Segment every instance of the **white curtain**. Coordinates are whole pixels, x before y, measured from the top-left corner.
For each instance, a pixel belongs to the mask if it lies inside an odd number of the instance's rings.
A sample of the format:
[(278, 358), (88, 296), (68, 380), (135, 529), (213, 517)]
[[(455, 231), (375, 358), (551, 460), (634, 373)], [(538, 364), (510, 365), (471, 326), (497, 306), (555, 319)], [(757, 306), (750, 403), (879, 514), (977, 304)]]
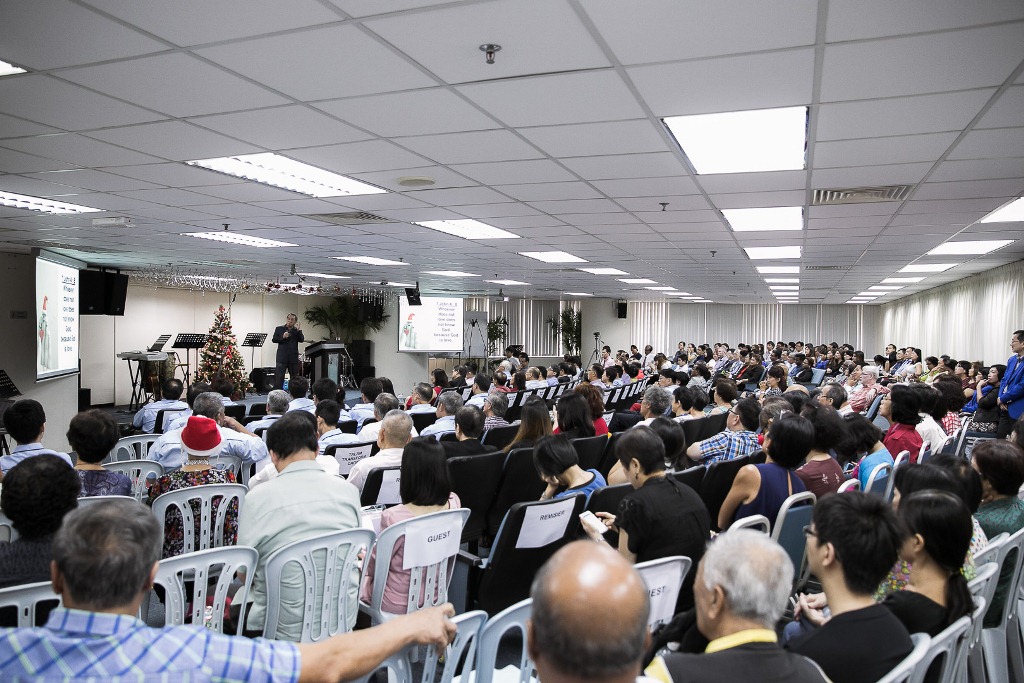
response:
[(637, 301), (639, 302), (629, 302), (630, 338), (634, 340), (641, 350), (648, 344), (653, 346), (655, 352), (663, 351), (676, 345), (669, 342), (669, 304), (665, 302)]
[(986, 364), (1003, 363), (1011, 354), (1009, 343), (1012, 332), (1024, 328), (1024, 260), (920, 293), (882, 306), (881, 327), (884, 343), (921, 348), (926, 356), (947, 354), (956, 359), (981, 360)]
[(579, 304), (574, 301), (519, 299), (501, 302), (481, 297), (465, 298), (465, 311), (488, 311), (488, 321), (504, 316), (508, 321), (508, 344), (522, 344), (525, 350), (530, 356), (545, 357), (560, 357), (563, 353), (560, 342), (553, 336), (551, 326), (546, 322), (550, 319), (558, 320), (561, 309), (574, 308), (578, 310)]

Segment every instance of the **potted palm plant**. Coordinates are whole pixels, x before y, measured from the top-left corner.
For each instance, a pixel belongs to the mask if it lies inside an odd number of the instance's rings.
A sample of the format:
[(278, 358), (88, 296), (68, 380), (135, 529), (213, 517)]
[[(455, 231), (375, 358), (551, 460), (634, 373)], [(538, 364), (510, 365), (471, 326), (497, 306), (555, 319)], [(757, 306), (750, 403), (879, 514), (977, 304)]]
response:
[(366, 304), (361, 298), (351, 295), (333, 297), (330, 303), (318, 305), (307, 309), (304, 314), (305, 320), (313, 326), (324, 328), (327, 332), (325, 339), (338, 340), (350, 345), (354, 340), (365, 338), (368, 332), (380, 332), (390, 319), (390, 314), (385, 313), (379, 316), (360, 314), (360, 308)]

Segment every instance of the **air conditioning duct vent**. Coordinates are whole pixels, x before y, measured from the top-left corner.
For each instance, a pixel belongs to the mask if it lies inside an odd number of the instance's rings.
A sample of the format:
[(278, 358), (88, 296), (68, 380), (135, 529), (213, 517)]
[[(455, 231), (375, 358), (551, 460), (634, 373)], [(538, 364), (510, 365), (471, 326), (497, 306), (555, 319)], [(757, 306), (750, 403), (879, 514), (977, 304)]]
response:
[(912, 186), (908, 185), (893, 185), (889, 186), (874, 186), (854, 188), (822, 189), (816, 189), (813, 193), (812, 206), (818, 206), (903, 201), (908, 196)]

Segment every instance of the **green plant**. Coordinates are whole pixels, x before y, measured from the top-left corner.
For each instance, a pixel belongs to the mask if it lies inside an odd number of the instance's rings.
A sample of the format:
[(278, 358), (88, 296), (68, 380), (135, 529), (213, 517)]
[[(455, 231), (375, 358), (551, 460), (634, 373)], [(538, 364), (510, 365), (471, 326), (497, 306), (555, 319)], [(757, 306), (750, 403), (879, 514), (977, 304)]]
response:
[(552, 339), (561, 344), (563, 353), (574, 356), (579, 355), (582, 344), (582, 316), (581, 311), (571, 308), (564, 308), (557, 317), (549, 317), (545, 322), (551, 327)]
[(360, 311), (361, 299), (351, 295), (334, 297), (329, 304), (313, 306), (304, 312), (305, 320), (312, 325), (326, 329), (328, 336), (324, 339), (339, 339), (347, 344), (356, 339), (365, 338), (368, 331), (378, 332), (387, 324), (391, 314), (384, 314), (377, 318), (364, 315), (360, 321)]
[(505, 317), (497, 317), (487, 323), (486, 329), (487, 343), (487, 356), (493, 356), (497, 355), (499, 347), (503, 350), (507, 343), (508, 329), (509, 323)]

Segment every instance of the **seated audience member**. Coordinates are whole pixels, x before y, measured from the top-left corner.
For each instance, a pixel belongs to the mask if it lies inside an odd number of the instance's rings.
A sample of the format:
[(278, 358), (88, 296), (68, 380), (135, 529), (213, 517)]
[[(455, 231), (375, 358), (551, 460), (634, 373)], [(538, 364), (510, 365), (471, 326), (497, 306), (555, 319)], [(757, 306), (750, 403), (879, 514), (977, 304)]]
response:
[(222, 403), (225, 407), (239, 405), (232, 399), (235, 392), (235, 386), (233, 382), (225, 377), (221, 377), (212, 383), (211, 391), (220, 394)]
[[(980, 442), (973, 447), (971, 454), (971, 464), (981, 477), (982, 485), (982, 501), (975, 516), (988, 538), (993, 538), (1004, 531), (1011, 535), (1024, 527), (1024, 502), (1019, 499), (1018, 492), (1024, 481), (1024, 453), (1015, 443), (994, 439)], [(1014, 568), (1007, 562), (1000, 574), (998, 585), (992, 605), (986, 613), (985, 623), (986, 627), (996, 626), (1009, 592)]]
[(118, 500), (93, 505), (70, 513), (53, 541), (53, 590), (61, 595), (63, 606), (55, 609), (44, 627), (0, 630), (0, 649), (10, 652), (46, 652), (45, 656), (7, 657), (0, 664), (0, 680), (35, 680), (59, 671), (62, 677), (93, 680), (159, 678), (171, 680), (258, 681), (285, 680), (350, 680), (371, 672), (382, 660), (414, 642), (444, 648), (456, 631), (448, 619), (454, 612), (450, 605), (418, 611), (365, 631), (345, 633), (317, 643), (295, 643), (279, 640), (238, 638), (187, 625), (152, 628), (136, 618), (144, 597), (149, 594), (160, 553), (159, 524), (139, 502)]
[(547, 388), (549, 385), (542, 373), (541, 368), (535, 367), (530, 367), (527, 371), (526, 389), (529, 391)]
[(788, 385), (788, 380), (786, 371), (784, 366), (780, 365), (775, 365), (768, 369), (764, 380), (759, 383), (759, 397), (763, 399), (774, 396), (780, 396), (786, 389)]
[(551, 365), (546, 368), (546, 376), (545, 381), (548, 386), (556, 386), (559, 382), (558, 376), (559, 370), (558, 365)]
[(705, 410), (706, 415), (711, 415), (728, 412), (732, 408), (733, 404), (738, 398), (738, 388), (734, 381), (725, 378), (720, 378), (714, 384), (712, 402)]
[(469, 381), (465, 378), (466, 369), (464, 365), (455, 365), (453, 369), (452, 375), (449, 382), (448, 387), (460, 389), (469, 386)]
[(585, 383), (581, 383), (572, 391), (582, 395), (586, 399), (587, 403), (593, 423), (595, 435), (599, 436), (609, 434), (609, 429), (604, 417), (604, 395), (603, 391), (594, 386)]
[(313, 400), (316, 404), (325, 400), (332, 400), (341, 403), (343, 401), (338, 401), (339, 395), (339, 388), (337, 383), (328, 377), (321, 377), (312, 383), (311, 390)]
[[(157, 413), (162, 410), (183, 410), (189, 406), (179, 399), (184, 391), (183, 383), (177, 379), (168, 379), (163, 382), (160, 389), (161, 399), (144, 406), (134, 415), (132, 426), (146, 433), (151, 433), (155, 431)], [(164, 420), (169, 416), (165, 413)]]
[[(710, 520), (707, 510), (698, 494), (689, 487), (666, 475), (664, 442), (649, 427), (637, 427), (617, 437), (616, 456), (634, 490), (623, 498), (616, 515), (605, 512), (596, 513), (606, 526), (619, 532), (618, 551), (631, 562), (640, 562), (678, 555), (689, 557), (694, 561), (703, 556), (710, 530)], [(677, 605), (677, 612), (693, 607), (693, 573), (689, 572), (684, 581)], [(598, 541), (602, 537), (589, 528), (586, 532)]]
[(691, 365), (691, 377), (687, 386), (691, 388), (698, 388), (706, 393), (710, 390), (712, 374), (711, 371), (704, 362), (699, 361)]
[(308, 379), (300, 376), (295, 378), (290, 378), (287, 390), (292, 398), (289, 404), (288, 411), (300, 410), (304, 410), (312, 414), (315, 410), (316, 403), (307, 397), (309, 389), (309, 384)]
[(847, 391), (844, 387), (834, 384), (830, 384), (821, 389), (821, 393), (818, 396), (818, 402), (827, 406), (837, 411), (838, 415), (841, 417), (854, 412), (849, 401)]
[(862, 414), (851, 414), (844, 417), (846, 436), (834, 447), (844, 462), (856, 463), (850, 475), (859, 480), (861, 491), (866, 490), (871, 475), (877, 467), (883, 464), (894, 466), (894, 458), (882, 442), (883, 432)]
[(784, 611), (794, 576), (794, 566), (783, 548), (763, 533), (747, 529), (739, 529), (719, 536), (711, 544), (697, 568), (694, 585), (697, 629), (710, 642), (703, 653), (669, 653), (654, 660), (646, 669), (646, 675), (665, 683), (716, 683), (723, 681), (769, 680), (797, 683), (823, 683), (827, 680), (821, 670), (810, 660), (781, 648), (778, 644), (775, 628)]
[[(180, 469), (166, 473), (149, 486), (147, 504), (151, 506), (158, 496), (172, 491), (209, 484), (237, 483), (233, 472), (227, 469), (215, 469), (210, 466), (209, 457), (222, 454), (225, 443), (222, 433), (215, 420), (194, 414), (180, 434), (180, 447), (186, 458)], [(167, 510), (165, 520), (165, 534), (162, 557), (166, 558), (182, 554), (185, 550), (185, 534), (181, 513), (173, 506)], [(227, 512), (222, 541), (224, 545), (234, 545), (237, 534), (238, 514), (238, 504), (233, 499)], [(195, 522), (195, 536), (199, 535), (201, 523), (200, 501), (194, 499), (190, 504)], [(220, 498), (213, 501), (211, 514), (216, 515), (220, 504)], [(211, 542), (210, 547), (221, 544)]]
[(608, 389), (619, 385), (615, 383), (618, 379), (618, 375), (617, 366), (613, 365), (603, 367), (600, 379), (605, 389)]
[(573, 391), (565, 393), (557, 402), (555, 408), (556, 425), (553, 430), (553, 434), (564, 434), (571, 439), (595, 436), (594, 424), (588, 401), (584, 395)]
[(902, 385), (893, 385), (889, 394), (883, 397), (879, 410), (879, 414), (889, 420), (891, 424), (883, 440), (886, 449), (895, 457), (903, 451), (909, 451), (910, 463), (916, 463), (923, 441), (921, 434), (916, 429), (916, 425), (921, 422), (920, 411), (920, 398), (912, 388)]
[[(439, 443), (435, 439), (419, 437), (412, 440), (405, 446), (405, 454), (401, 460), (399, 491), (402, 504), (385, 510), (381, 515), (380, 526), (381, 531), (399, 522), (432, 513), (462, 507), (459, 497), (453, 492), (445, 455)], [(390, 614), (402, 614), (420, 608), (427, 596), (421, 596), (421, 603), (412, 606), (408, 605), (412, 570), (403, 568), (405, 538), (396, 543), (390, 559), (390, 572), (382, 593), (381, 610)], [(376, 558), (376, 546), (369, 558), (360, 592), (360, 600), (370, 603), (373, 592)]]
[(283, 390), (271, 390), (267, 396), (266, 407), (267, 413), (265, 417), (247, 424), (245, 428), (255, 433), (257, 429), (268, 429), (278, 419), (285, 414), (288, 410), (291, 397), (289, 393)]
[(349, 419), (357, 420), (357, 430), (361, 429), (365, 420), (373, 418), (373, 404), (379, 394), (383, 393), (383, 386), (379, 378), (373, 377), (366, 377), (360, 383), (361, 402), (351, 407), (349, 411)]
[(335, 400), (323, 400), (317, 404), (314, 415), (318, 440), (318, 455), (324, 455), (327, 447), (333, 445), (344, 445), (364, 441), (355, 435), (342, 432), (338, 425), (339, 420), (342, 410), (340, 405)]
[[(327, 429), (327, 425), (323, 416), (328, 413), (338, 409), (336, 401), (324, 400), (317, 405), (317, 415), (315, 419), (305, 411), (291, 411), (310, 422), (319, 435), (321, 429)], [(267, 458), (268, 462), (255, 474), (248, 480), (248, 486), (250, 490), (259, 485), (277, 477), (278, 471), (271, 459)], [(340, 471), (340, 462), (333, 456), (318, 452), (315, 461), (324, 471), (333, 476), (337, 476)], [(334, 415), (330, 415), (325, 419), (331, 419)], [(321, 436), (326, 436), (331, 432), (326, 432)], [(346, 437), (353, 437), (346, 433)]]
[(1012, 426), (1010, 435), (1008, 435), (1007, 440), (1015, 444), (1024, 451), (1024, 417), (1017, 420)]
[(435, 396), (440, 394), (441, 390), (450, 386), (449, 379), (446, 372), (440, 368), (436, 368), (431, 373), (431, 383)]
[[(267, 442), (273, 467), (278, 471), (278, 476), (248, 492), (238, 524), (239, 544), (256, 548), (260, 558), (256, 568), (250, 597), (254, 600), (243, 629), (248, 632), (263, 630), (267, 610), (266, 557), (287, 544), (327, 533), (360, 527), (361, 522), (359, 494), (352, 484), (327, 473), (316, 460), (317, 444), (312, 422), (302, 414), (289, 414), (279, 420), (268, 430)], [(286, 567), (281, 582), (280, 619), (275, 639), (299, 641), (303, 620), (304, 585), (301, 569), (293, 564)], [(350, 628), (355, 624), (357, 580), (350, 584)], [(323, 568), (317, 567), (318, 583), (323, 584)]]
[(861, 372), (861, 384), (849, 393), (850, 405), (851, 411), (861, 413), (868, 410), (877, 395), (886, 393), (888, 389), (877, 382), (879, 374), (879, 368), (876, 366), (865, 366)]
[(938, 454), (944, 446), (947, 435), (937, 421), (945, 415), (945, 407), (939, 405), (941, 394), (929, 384), (919, 382), (911, 385), (910, 389), (916, 393), (920, 400), (919, 416), (921, 419), (915, 427), (916, 431), (921, 435), (923, 444), (930, 447), (932, 454)]
[(579, 465), (578, 456), (571, 442), (562, 434), (542, 438), (533, 451), (533, 461), (539, 476), (548, 486), (541, 496), (541, 500), (560, 498), (582, 493), (588, 501), (593, 491), (606, 485), (604, 477), (595, 469), (583, 470)]
[(475, 378), (478, 371), (478, 364), (474, 361), (470, 361), (465, 364), (465, 370), (464, 377), (467, 383), (471, 383)]
[(435, 413), (437, 420), (422, 430), (420, 436), (432, 436), (436, 439), (440, 439), (441, 435), (455, 432), (455, 416), (458, 410), (464, 406), (461, 396), (456, 392), (445, 392), (437, 397)]
[[(975, 404), (974, 416), (970, 427), (971, 431), (977, 431), (996, 434), (1001, 415), (1001, 407), (999, 403), (999, 388), (1006, 370), (1006, 365), (997, 364), (990, 367), (987, 374), (977, 383), (976, 393), (972, 402)], [(965, 408), (970, 408), (970, 403)]]
[(470, 398), (466, 401), (465, 405), (473, 406), (482, 409), (484, 402), (491, 387), (491, 382), (490, 378), (484, 375), (477, 375), (473, 380)]
[(388, 393), (393, 395), (397, 395), (394, 389), (393, 381), (386, 377), (382, 376), (378, 378), (381, 383), (383, 393)]
[(813, 429), (814, 439), (812, 447), (805, 464), (796, 470), (796, 474), (803, 482), (808, 491), (813, 492), (818, 500), (825, 495), (836, 492), (845, 479), (841, 466), (830, 453), (846, 436), (846, 424), (838, 412), (831, 406), (808, 404), (801, 414), (809, 420)]
[(521, 408), (519, 427), (512, 441), (502, 451), (507, 452), (515, 449), (528, 448), (533, 448), (540, 439), (553, 433), (549, 410), (544, 401), (535, 395), (528, 398)]
[(754, 430), (758, 428), (760, 410), (757, 401), (753, 399), (741, 399), (729, 412), (724, 431), (705, 440), (696, 442), (688, 447), (686, 454), (691, 460), (706, 465), (721, 460), (729, 460), (748, 455), (758, 450), (760, 445)]
[(483, 406), (482, 412), (485, 418), (484, 425), (484, 431), (493, 429), (511, 426), (504, 418), (508, 408), (508, 399), (507, 394), (496, 390), (491, 390), (488, 394)]
[[(606, 546), (581, 541), (567, 545), (556, 553), (536, 574), (531, 588), (532, 606), (526, 634), (527, 650), (537, 669), (539, 680), (564, 683), (633, 683), (640, 672), (640, 661), (647, 643), (647, 626), (649, 603), (644, 582), (633, 568)], [(617, 627), (607, 628), (613, 622)]]
[(446, 440), (440, 442), (447, 458), (477, 455), (496, 451), (495, 447), (482, 444), (479, 440), (483, 433), (484, 417), (482, 411), (473, 406), (465, 405), (457, 411), (455, 417), (455, 441)]
[(699, 390), (688, 387), (680, 386), (675, 389), (673, 393), (672, 413), (676, 422), (682, 422), (694, 419), (699, 419), (704, 417), (703, 407), (698, 409), (695, 396)]
[[(933, 383), (933, 387), (939, 392), (940, 398), (933, 416), (940, 415), (937, 419), (944, 432), (949, 436), (953, 436), (961, 427), (960, 412), (966, 403), (961, 382), (954, 377), (947, 378), (941, 377)], [(940, 452), (932, 450), (934, 454)]]
[[(668, 417), (662, 416), (654, 420), (649, 426), (661, 439), (666, 449), (666, 466), (674, 470), (682, 470), (693, 465), (685, 456), (686, 439), (681, 425)], [(625, 483), (624, 477), (621, 483)]]
[(804, 461), (814, 442), (815, 433), (810, 421), (798, 415), (787, 414), (772, 423), (763, 445), (766, 456), (766, 463), (745, 465), (738, 472), (731, 488), (719, 511), (718, 526), (725, 530), (736, 520), (755, 515), (764, 515), (773, 526), (783, 502), (790, 496), (806, 490), (802, 481), (794, 471)]
[(118, 425), (111, 415), (102, 410), (92, 409), (78, 414), (72, 418), (66, 436), (78, 458), (75, 469), (81, 481), (81, 489), (80, 496), (118, 495), (131, 496), (133, 487), (131, 479), (124, 473), (106, 470), (100, 464), (117, 444), (119, 437)]
[(169, 417), (165, 416), (165, 424), (164, 433), (177, 429), (182, 429), (187, 422), (188, 418), (193, 415), (193, 406), (196, 398), (203, 393), (210, 392), (211, 388), (209, 384), (204, 382), (194, 382), (187, 387), (186, 396), (187, 409), (173, 414)]
[(425, 383), (418, 383), (414, 387), (407, 406), (407, 411), (409, 414), (426, 413), (434, 413), (435, 409), (431, 402), (436, 398), (430, 385)]
[(0, 475), (4, 475), (17, 464), (30, 457), (46, 454), (57, 456), (66, 462), (70, 467), (73, 463), (68, 454), (51, 450), (42, 446), (41, 441), (45, 433), (46, 417), (42, 404), (32, 399), (21, 399), (10, 405), (3, 414), (3, 426), (17, 444), (8, 455), (0, 457)]
[(643, 425), (648, 426), (658, 417), (666, 415), (671, 408), (671, 398), (660, 386), (650, 386), (645, 391), (640, 406), (640, 415), (641, 419), (635, 426)]
[[(357, 439), (360, 442), (372, 442), (376, 441), (380, 428), (380, 423), (384, 417), (393, 410), (399, 410), (401, 407), (401, 403), (395, 395), (387, 392), (381, 392), (374, 401), (374, 418), (376, 421), (369, 424), (365, 424), (358, 432)], [(414, 437), (418, 435), (414, 427), (413, 427), (410, 434)]]
[(360, 460), (353, 465), (348, 475), (348, 482), (361, 491), (370, 471), (377, 468), (395, 467), (401, 465), (403, 456), (403, 450), (411, 439), (412, 420), (405, 411), (395, 410), (388, 413), (381, 422), (381, 427), (377, 438), (377, 442), (380, 449), (376, 454)]
[(80, 484), (77, 474), (62, 460), (55, 455), (44, 454), (25, 460), (13, 467), (5, 477), (0, 492), (0, 508), (10, 520), (19, 537), (11, 543), (0, 543), (0, 588), (39, 582), (48, 580), (50, 573), (51, 545), (65, 515), (77, 506)]
[(504, 372), (498, 370), (493, 373), (491, 378), (492, 380), (492, 388), (505, 393), (511, 393), (515, 391), (514, 387), (509, 386), (508, 377)]
[[(243, 463), (259, 463), (267, 458), (267, 450), (264, 441), (250, 432), (235, 420), (225, 416), (223, 405), (218, 394), (211, 392), (205, 392), (196, 397), (193, 406), (194, 416), (212, 419), (218, 425), (223, 443), (221, 453), (239, 457)], [(183, 428), (163, 433), (150, 449), (149, 458), (161, 463), (164, 468), (165, 474), (178, 469), (185, 463), (185, 454), (181, 444)]]
[(800, 617), (820, 627), (788, 643), (788, 648), (815, 661), (834, 683), (859, 683), (879, 680), (909, 654), (913, 648), (907, 629), (890, 610), (874, 601), (872, 594), (897, 559), (902, 540), (900, 526), (888, 504), (880, 497), (861, 492), (851, 492), (827, 497), (815, 504), (811, 526), (805, 531), (809, 569), (821, 582), (831, 615), (827, 620), (821, 610), (813, 607), (806, 596), (801, 595), (798, 605)]

